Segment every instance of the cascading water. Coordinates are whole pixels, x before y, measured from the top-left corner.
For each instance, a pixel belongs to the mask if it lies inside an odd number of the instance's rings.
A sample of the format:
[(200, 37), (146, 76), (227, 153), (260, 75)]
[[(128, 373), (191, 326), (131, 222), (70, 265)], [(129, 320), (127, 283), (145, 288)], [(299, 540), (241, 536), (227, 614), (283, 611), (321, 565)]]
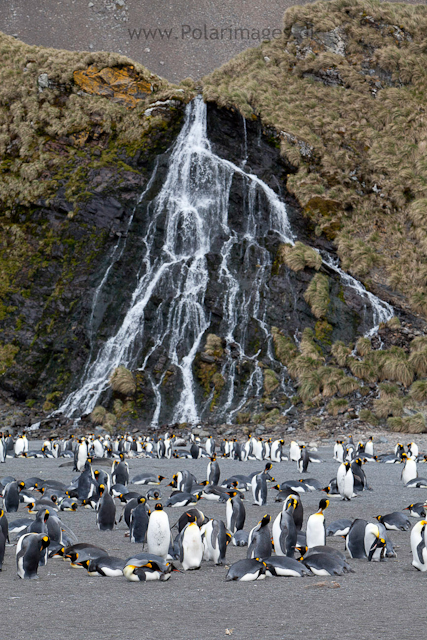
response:
[[(241, 167), (214, 154), (206, 134), (206, 106), (200, 96), (187, 106), (186, 119), (172, 152), (167, 175), (161, 190), (147, 208), (148, 223), (142, 243), (138, 282), (121, 326), (103, 345), (96, 356), (88, 360), (79, 388), (69, 395), (59, 410), (71, 417), (90, 412), (109, 385), (108, 379), (113, 369), (121, 365), (146, 371), (151, 356), (161, 348), (179, 376), (180, 397), (175, 406), (172, 421), (195, 423), (209, 410), (209, 400), (197, 398), (193, 369), (194, 361), (204, 335), (211, 325), (211, 316), (205, 301), (210, 282), (209, 257), (214, 252), (220, 259), (217, 276), (220, 293), (214, 302), (220, 322), (219, 333), (226, 341), (221, 371), (225, 386), (221, 396), (225, 399), (217, 415), (229, 422), (250, 397), (262, 396), (263, 376), (259, 348), (247, 346), (250, 327), (255, 325), (267, 347), (267, 359), (274, 360), (269, 329), (265, 320), (268, 295), (268, 280), (272, 266), (271, 255), (263, 243), (267, 234), (272, 234), (282, 242), (294, 244), (295, 238), (290, 226), (285, 205), (274, 191), (256, 176), (244, 171), (247, 153), (245, 129), (245, 159)], [(330, 257), (324, 257), (325, 263), (339, 274), (346, 286), (357, 288), (371, 304), (374, 325), (392, 316), (392, 308), (371, 295), (356, 281), (340, 270)], [(229, 217), (230, 191), (234, 181), (241, 181), (244, 200), (239, 225), (232, 225)], [(155, 404), (152, 425), (158, 426), (164, 401), (162, 385), (164, 374), (157, 382), (147, 370), (147, 376), (152, 385)], [(160, 301), (148, 336), (145, 329), (147, 308), (154, 297)], [(237, 393), (237, 371), (242, 363), (248, 363), (250, 370), (244, 388)], [(278, 363), (274, 363), (282, 372), (281, 384), (285, 389), (286, 370)], [(159, 229), (163, 230), (160, 251), (155, 239)], [(101, 280), (101, 289), (110, 275), (111, 264)], [(113, 252), (113, 260), (117, 260), (118, 249)]]

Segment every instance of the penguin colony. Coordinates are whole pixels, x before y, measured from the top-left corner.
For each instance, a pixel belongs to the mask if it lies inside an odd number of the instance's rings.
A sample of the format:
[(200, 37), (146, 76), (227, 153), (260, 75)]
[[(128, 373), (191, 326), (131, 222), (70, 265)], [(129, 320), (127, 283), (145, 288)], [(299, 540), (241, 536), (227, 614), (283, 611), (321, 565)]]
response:
[[(245, 443), (223, 440), (219, 449), (211, 436), (203, 444), (191, 434), (189, 441), (167, 434), (156, 439), (126, 435), (118, 438), (89, 435), (80, 439), (46, 440), (39, 449), (31, 449), (25, 433), (15, 439), (7, 434), (0, 434), (0, 463), (7, 463), (8, 458), (54, 458), (60, 466), (73, 468), (68, 485), (55, 479), (1, 477), (0, 488), (3, 504), (0, 514), (0, 571), (13, 546), (17, 575), (23, 579), (37, 579), (39, 568), (58, 558), (71, 562), (71, 566), (85, 569), (90, 576), (123, 577), (131, 582), (168, 581), (174, 571), (199, 570), (203, 561), (226, 565), (227, 546), (245, 547), (241, 559), (226, 567), (225, 580), (251, 581), (271, 577), (334, 576), (354, 572), (353, 558), (371, 562), (397, 556), (387, 531), (409, 532), (413, 567), (422, 572), (427, 571), (426, 502), (419, 501), (389, 514), (376, 515), (371, 523), (362, 518), (340, 519), (326, 525), (325, 512), (332, 499), (350, 501), (372, 490), (362, 467), (367, 463), (402, 464), (401, 481), (408, 488), (427, 488), (427, 480), (418, 474), (418, 464), (427, 461), (414, 442), (404, 446), (397, 444), (393, 452), (375, 456), (372, 438), (365, 443), (336, 441), (333, 456), (338, 465), (336, 475), (326, 487), (313, 477), (275, 483), (273, 472), (283, 474), (290, 469), (281, 462), (295, 463), (299, 474), (306, 474), (310, 464), (322, 462), (318, 454), (293, 441), (285, 454), (283, 440), (267, 441), (249, 436)], [(94, 525), (101, 531), (112, 531), (122, 521), (127, 528), (130, 541), (143, 547), (126, 558), (115, 557), (89, 540), (79, 541), (72, 529), (61, 520), (61, 512), (73, 512), (83, 508), (95, 510)], [(178, 470), (169, 478), (146, 471), (132, 476), (129, 467), (136, 458), (176, 458)], [(206, 480), (197, 479), (181, 462), (187, 458), (202, 458), (207, 460)], [(302, 494), (319, 491), (318, 509), (307, 518), (305, 532)], [(247, 531), (245, 503), (249, 501), (262, 508), (260, 520)], [(224, 504), (224, 519), (208, 518), (200, 504), (209, 505), (209, 500)], [(223, 457), (236, 461), (236, 474), (222, 479), (219, 460)], [(244, 466), (237, 464), (248, 460), (262, 461), (259, 471), (244, 475)], [(345, 553), (326, 544), (329, 536), (345, 537)], [(267, 503), (283, 504), (274, 519), (266, 511)], [(170, 497), (162, 502), (162, 485), (173, 489)], [(167, 509), (179, 508), (172, 527)], [(129, 484), (145, 488), (145, 494), (129, 490)], [(418, 520), (412, 526), (410, 518)]]

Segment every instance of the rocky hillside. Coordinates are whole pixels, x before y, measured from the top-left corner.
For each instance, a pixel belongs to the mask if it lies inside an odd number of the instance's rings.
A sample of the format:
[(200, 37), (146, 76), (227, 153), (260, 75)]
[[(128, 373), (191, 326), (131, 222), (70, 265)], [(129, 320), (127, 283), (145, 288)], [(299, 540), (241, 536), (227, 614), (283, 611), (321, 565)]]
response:
[[(427, 10), (420, 6), (337, 1), (291, 8), (284, 16), (285, 36), (245, 52), (203, 80), (203, 95), (208, 104), (208, 134), (216, 154), (240, 166), (244, 154), (246, 171), (259, 177), (285, 200), (297, 241), (294, 247), (281, 243), (273, 233), (258, 238), (271, 264), (264, 296), (267, 337), (257, 322), (249, 323), (244, 339), (245, 357), (226, 336), (219, 306), (221, 254), (218, 248), (209, 254), (209, 281), (205, 303), (210, 319), (192, 366), (202, 421), (216, 425), (229, 395), (227, 361), (235, 377), (235, 422), (278, 429), (302, 427), (309, 431), (327, 427), (330, 422), (378, 425), (397, 431), (427, 431), (427, 345), (425, 336), (427, 252), (425, 147), (427, 135), (425, 123)], [(30, 47), (2, 34), (0, 41), (0, 229), (0, 410), (8, 425), (21, 425), (48, 416), (77, 385), (89, 360), (119, 327), (133, 293), (141, 242), (150, 218), (149, 204), (165, 180), (171, 146), (183, 124), (184, 106), (197, 93), (191, 80), (175, 87), (121, 55), (101, 53), (75, 53)], [(166, 398), (159, 423), (168, 423), (180, 396), (179, 371), (161, 344), (154, 348), (141, 344), (142, 355), (151, 353), (145, 370), (111, 370), (110, 387), (92, 414), (92, 422), (110, 429), (151, 422), (159, 387)], [(364, 297), (346, 286), (313, 248), (340, 257), (342, 267), (363, 282), (366, 288), (393, 305), (398, 317), (382, 324), (377, 337), (362, 337), (372, 321)], [(256, 255), (245, 254), (244, 245), (233, 261), (243, 289), (251, 290), (250, 274), (259, 268)], [(234, 180), (230, 192), (229, 224), (238, 231), (246, 197), (239, 182)], [(147, 328), (154, 328), (161, 299), (154, 298), (146, 313)], [(113, 260), (114, 265), (100, 304), (93, 305), (100, 283), (108, 273)], [(248, 382), (257, 379), (256, 393), (247, 394)], [(158, 226), (154, 243), (160, 247), (162, 229)]]

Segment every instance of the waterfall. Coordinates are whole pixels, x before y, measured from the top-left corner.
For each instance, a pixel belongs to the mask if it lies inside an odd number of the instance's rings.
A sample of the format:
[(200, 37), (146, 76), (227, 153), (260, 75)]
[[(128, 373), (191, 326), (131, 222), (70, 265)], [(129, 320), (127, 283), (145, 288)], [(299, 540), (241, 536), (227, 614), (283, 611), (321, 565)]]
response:
[[(172, 150), (167, 175), (160, 191), (147, 207), (148, 222), (142, 241), (137, 283), (121, 326), (87, 362), (79, 387), (68, 396), (59, 410), (70, 416), (90, 413), (109, 386), (108, 379), (113, 369), (120, 365), (146, 371), (150, 357), (161, 347), (179, 378), (180, 397), (174, 408), (173, 422), (197, 422), (208, 409), (208, 403), (197, 399), (193, 365), (203, 337), (212, 323), (206, 300), (211, 276), (208, 268), (209, 254), (219, 255), (219, 265), (216, 277), (220, 294), (213, 304), (219, 309), (220, 333), (227, 343), (220, 370), (226, 384), (222, 393), (225, 399), (218, 413), (222, 419), (230, 421), (250, 397), (262, 396), (263, 378), (259, 347), (249, 350), (247, 338), (251, 326), (255, 325), (263, 340), (269, 342), (268, 357), (274, 358), (269, 330), (265, 320), (268, 295), (268, 280), (272, 269), (271, 255), (262, 242), (268, 233), (273, 234), (283, 242), (294, 244), (295, 238), (289, 222), (285, 205), (274, 191), (256, 176), (244, 171), (246, 156), (240, 167), (214, 154), (206, 134), (206, 106), (199, 96), (187, 106), (185, 122)], [(373, 324), (377, 323), (389, 314), (388, 306), (364, 290), (362, 285), (340, 270), (332, 260), (324, 258), (326, 263), (339, 274), (345, 285), (360, 289), (373, 309)], [(239, 229), (229, 221), (230, 191), (234, 181), (241, 181), (244, 199)], [(147, 376), (152, 386), (155, 404), (152, 425), (157, 427), (164, 401), (162, 385), (163, 377), (157, 382), (148, 371)], [(150, 335), (146, 335), (147, 306), (154, 297), (160, 301)], [(237, 393), (237, 371), (246, 362), (250, 370), (243, 392)], [(103, 277), (94, 298), (91, 321), (100, 292), (110, 274), (112, 262)], [(122, 245), (113, 250), (112, 260), (117, 261), (124, 250)], [(159, 228), (163, 233), (161, 250), (155, 241)], [(247, 153), (246, 128), (244, 130), (245, 157)]]

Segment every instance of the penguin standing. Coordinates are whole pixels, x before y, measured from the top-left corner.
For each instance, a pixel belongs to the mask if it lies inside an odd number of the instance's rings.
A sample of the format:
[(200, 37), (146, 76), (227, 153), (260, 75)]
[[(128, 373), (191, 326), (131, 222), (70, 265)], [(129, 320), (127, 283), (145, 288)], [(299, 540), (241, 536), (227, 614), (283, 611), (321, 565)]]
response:
[(298, 462), (301, 456), (301, 453), (299, 444), (295, 441), (291, 441), (289, 454), (289, 458), (291, 461)]
[(417, 466), (416, 460), (410, 457), (406, 453), (402, 453), (401, 458), (404, 462), (404, 466), (401, 475), (401, 480), (405, 486), (409, 481), (416, 479), (418, 477)]
[(354, 491), (354, 477), (351, 468), (351, 463), (347, 461), (346, 463), (341, 463), (338, 469), (337, 474), (337, 487), (340, 494), (344, 500), (350, 500), (353, 495)]
[(144, 498), (142, 498), (143, 502), (141, 501), (131, 510), (130, 517), (129, 531), (130, 533), (130, 542), (143, 544), (145, 543), (149, 522), (149, 513), (148, 513)]
[(215, 440), (213, 439), (211, 435), (206, 439), (205, 446), (205, 448), (208, 455), (211, 457), (213, 456), (215, 452), (216, 446)]
[(203, 556), (204, 549), (200, 530), (196, 522), (190, 522), (185, 526), (180, 535), (180, 561), (184, 571), (192, 570), (196, 570), (200, 568)]
[(204, 550), (203, 557), (206, 560), (212, 560), (217, 565), (221, 565), (225, 563), (225, 558), (227, 546), (227, 535), (224, 523), (222, 520), (209, 520), (207, 524), (203, 525), (200, 531), (202, 536)]
[(161, 503), (156, 503), (154, 510), (150, 515), (147, 530), (147, 540), (148, 552), (159, 556), (166, 560), (169, 549), (171, 538), (169, 519)]
[(129, 482), (129, 472), (128, 463), (125, 461), (123, 453), (120, 453), (120, 462), (114, 461), (112, 468), (111, 474), (111, 478), (112, 484), (121, 484), (127, 486)]
[(237, 531), (242, 530), (244, 527), (246, 516), (246, 512), (245, 507), (239, 494), (228, 499), (226, 505), (226, 525), (228, 530), (233, 534)]
[(421, 520), (415, 524), (411, 531), (410, 541), (412, 554), (413, 556), (412, 565), (421, 572), (427, 571), (427, 559), (426, 536), (426, 530), (427, 520)]
[(366, 443), (365, 446), (365, 453), (368, 455), (373, 457), (374, 455), (374, 451), (373, 436), (370, 436), (370, 437)]
[(268, 526), (271, 519), (270, 515), (266, 514), (250, 532), (248, 542), (248, 548), (247, 557), (248, 559), (259, 558), (266, 558), (272, 555), (272, 546), (270, 530)]
[(267, 504), (267, 476), (269, 476), (268, 471), (271, 469), (272, 465), (271, 463), (267, 463), (265, 469), (260, 473), (256, 474), (252, 477), (251, 484), (254, 503), (263, 506)]
[(335, 443), (333, 453), (333, 458), (339, 462), (342, 463), (344, 460), (344, 454), (343, 441), (338, 439)]
[(301, 445), (300, 450), (300, 457), (298, 461), (297, 462), (297, 466), (300, 473), (306, 473), (307, 471), (310, 460), (309, 454), (306, 446), (305, 445)]
[(216, 455), (214, 453), (208, 464), (207, 471), (207, 480), (209, 485), (218, 485), (220, 477), (220, 468), (218, 463), (216, 459)]
[(16, 548), (17, 575), (22, 579), (36, 579), (40, 559), (41, 555), (48, 546), (50, 542), (48, 536), (44, 534), (30, 533), (22, 535), (18, 542)]
[(284, 444), (284, 439), (279, 439), (281, 440), (276, 440), (271, 444), (270, 455), (270, 460), (273, 462), (280, 462), (282, 459), (282, 448)]
[(2, 433), (0, 433), (0, 463), (5, 463), (6, 461), (6, 443)]
[(88, 448), (87, 443), (84, 439), (80, 439), (78, 446), (75, 452), (74, 460), (75, 470), (81, 473), (84, 469), (85, 464), (88, 457)]
[(295, 546), (297, 542), (297, 531), (293, 515), (294, 510), (297, 505), (297, 499), (291, 496), (285, 501), (282, 513), (279, 513), (273, 524), (272, 531), (273, 538), (276, 555), (292, 557), (294, 556)]
[(309, 517), (307, 523), (306, 540), (306, 544), (309, 549), (316, 546), (326, 546), (326, 535), (324, 511), (329, 505), (329, 500), (325, 499), (321, 499), (319, 503), (319, 508), (317, 512)]
[(98, 528), (102, 531), (109, 530), (113, 530), (115, 524), (116, 510), (116, 506), (114, 500), (109, 493), (105, 489), (105, 487), (102, 483), (99, 487), (99, 492), (100, 498), (99, 500), (96, 519)]

